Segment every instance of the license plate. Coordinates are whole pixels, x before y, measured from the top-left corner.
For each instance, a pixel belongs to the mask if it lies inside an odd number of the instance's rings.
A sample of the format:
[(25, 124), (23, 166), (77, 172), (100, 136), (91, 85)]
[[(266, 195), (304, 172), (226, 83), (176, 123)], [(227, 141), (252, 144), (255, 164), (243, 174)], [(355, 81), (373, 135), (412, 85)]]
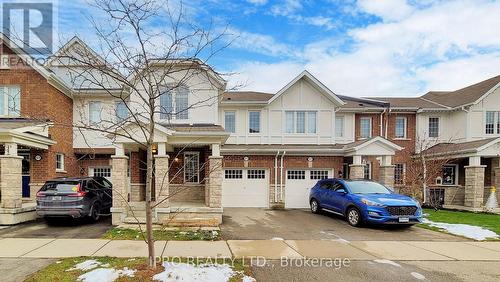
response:
[(62, 196), (53, 196), (52, 199), (53, 200), (59, 201), (62, 200)]
[(407, 217), (400, 217), (399, 220), (400, 223), (408, 223), (409, 222), (409, 218)]

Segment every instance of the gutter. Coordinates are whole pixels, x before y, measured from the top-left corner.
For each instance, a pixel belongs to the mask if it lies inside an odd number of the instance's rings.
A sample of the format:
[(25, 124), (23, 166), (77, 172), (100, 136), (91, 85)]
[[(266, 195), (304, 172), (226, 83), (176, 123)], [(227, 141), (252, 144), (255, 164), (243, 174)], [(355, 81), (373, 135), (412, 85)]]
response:
[(277, 175), (278, 171), (278, 157), (280, 153), (280, 151), (278, 151), (275, 157), (274, 168), (275, 172), (274, 173), (274, 184), (275, 182), (274, 189), (274, 202), (277, 203), (278, 201), (277, 188), (278, 184), (277, 183), (278, 179)]

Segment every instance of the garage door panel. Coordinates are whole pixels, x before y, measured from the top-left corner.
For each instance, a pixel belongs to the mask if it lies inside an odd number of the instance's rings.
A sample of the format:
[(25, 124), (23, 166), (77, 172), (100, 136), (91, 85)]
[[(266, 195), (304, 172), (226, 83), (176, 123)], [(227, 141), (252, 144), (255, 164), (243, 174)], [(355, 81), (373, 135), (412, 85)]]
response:
[(225, 169), (224, 174), (224, 178), (222, 188), (222, 203), (223, 207), (268, 207), (269, 175), (268, 170), (262, 169)]
[(291, 170), (287, 170), (286, 174), (285, 195), (285, 208), (309, 208), (309, 196), (310, 190), (319, 180), (333, 177), (333, 173), (332, 170), (326, 169), (295, 169)]

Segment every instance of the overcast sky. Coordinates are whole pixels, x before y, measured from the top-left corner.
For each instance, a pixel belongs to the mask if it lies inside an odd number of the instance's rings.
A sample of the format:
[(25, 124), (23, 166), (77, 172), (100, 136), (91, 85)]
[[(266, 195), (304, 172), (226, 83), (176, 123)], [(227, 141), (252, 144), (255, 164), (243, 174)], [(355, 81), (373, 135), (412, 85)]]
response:
[[(212, 61), (213, 66), (220, 71), (238, 73), (228, 79), (230, 83), (246, 82), (245, 89), (269, 92), (276, 92), (301, 71), (307, 69), (336, 93), (355, 96), (418, 96), (429, 90), (453, 90), (496, 75), (500, 74), (500, 1), (488, 1), (484, 0), (462, 1), (349, 0), (300, 1), (296, 0), (185, 0), (184, 4), (193, 20), (208, 24), (208, 19), (221, 27), (228, 25), (230, 32), (240, 36), (232, 45)], [(82, 15), (94, 12), (86, 4), (87, 0), (59, 1), (59, 33), (66, 38), (77, 33), (84, 41), (92, 42), (93, 30)]]

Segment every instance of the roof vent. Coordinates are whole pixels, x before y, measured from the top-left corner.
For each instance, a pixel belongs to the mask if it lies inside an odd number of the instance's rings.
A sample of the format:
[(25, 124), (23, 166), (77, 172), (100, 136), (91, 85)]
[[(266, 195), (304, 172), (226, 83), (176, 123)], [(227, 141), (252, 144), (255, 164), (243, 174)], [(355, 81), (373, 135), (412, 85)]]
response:
[(228, 97), (227, 100), (231, 100), (231, 97)]
[(358, 105), (363, 107), (365, 105), (363, 103), (359, 103)]

